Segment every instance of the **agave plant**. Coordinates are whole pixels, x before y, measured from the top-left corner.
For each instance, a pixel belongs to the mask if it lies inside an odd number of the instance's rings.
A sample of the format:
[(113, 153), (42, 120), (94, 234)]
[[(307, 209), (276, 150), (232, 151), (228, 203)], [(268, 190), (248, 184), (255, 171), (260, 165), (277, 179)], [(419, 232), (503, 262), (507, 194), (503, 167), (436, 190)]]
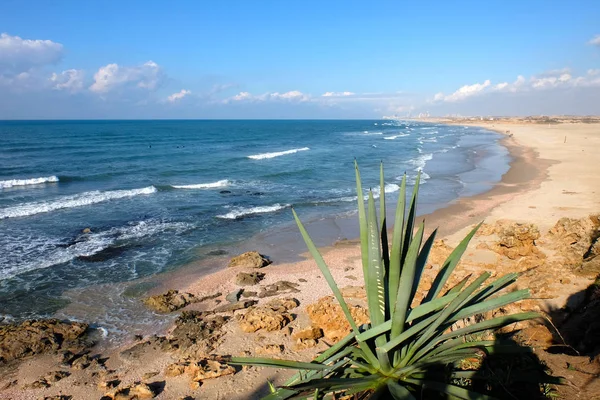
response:
[(479, 378), (477, 371), (466, 371), (456, 368), (459, 362), (487, 353), (512, 352), (522, 347), (503, 343), (498, 340), (473, 340), (474, 334), (500, 328), (516, 322), (537, 318), (538, 313), (526, 312), (489, 319), (453, 330), (448, 329), (456, 322), (509, 304), (529, 297), (528, 289), (498, 293), (516, 281), (518, 274), (511, 273), (486, 284), (491, 275), (487, 272), (475, 277), (468, 276), (452, 287), (447, 288), (448, 281), (471, 239), (481, 224), (477, 225), (458, 245), (443, 264), (432, 284), (417, 305), (415, 298), (436, 234), (437, 229), (424, 242), (424, 222), (419, 223), (415, 234), (416, 207), (421, 177), (417, 176), (408, 210), (406, 210), (406, 173), (402, 179), (394, 223), (392, 241), (388, 243), (383, 165), (380, 169), (379, 222), (372, 190), (368, 194), (366, 207), (358, 166), (355, 162), (362, 263), (370, 320), (370, 324), (357, 326), (343, 297), (324, 260), (295, 212), (293, 214), (305, 242), (350, 324), (351, 333), (310, 362), (257, 358), (231, 357), (229, 364), (248, 365), (295, 369), (299, 371), (280, 388), (271, 387), (271, 394), (264, 399), (316, 398), (333, 397), (340, 394), (371, 398), (414, 399), (423, 397), (423, 390), (437, 391), (450, 397), (465, 399), (483, 399), (492, 398), (453, 383)]

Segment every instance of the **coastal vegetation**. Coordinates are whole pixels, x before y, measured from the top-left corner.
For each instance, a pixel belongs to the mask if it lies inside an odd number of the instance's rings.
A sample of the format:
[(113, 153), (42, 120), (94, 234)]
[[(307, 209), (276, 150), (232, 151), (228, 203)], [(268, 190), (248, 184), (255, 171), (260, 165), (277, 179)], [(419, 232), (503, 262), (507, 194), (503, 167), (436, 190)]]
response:
[[(358, 326), (327, 265), (295, 212), (294, 217), (309, 250), (330, 287), (352, 329), (348, 335), (310, 362), (263, 358), (230, 358), (229, 364), (263, 366), (294, 369), (299, 371), (280, 388), (270, 385), (271, 393), (265, 399), (279, 399), (349, 395), (365, 398), (417, 399), (436, 392), (453, 398), (472, 399), (487, 399), (494, 389), (489, 376), (480, 370), (484, 359), (493, 355), (531, 353), (532, 349), (493, 332), (513, 324), (542, 316), (534, 312), (523, 312), (487, 319), (483, 318), (485, 313), (530, 297), (528, 289), (506, 291), (520, 275), (511, 272), (490, 282), (491, 273), (485, 272), (477, 276), (468, 276), (449, 288), (449, 279), (480, 224), (469, 233), (446, 259), (429, 289), (421, 286), (421, 278), (436, 236), (435, 230), (426, 239), (424, 221), (417, 224), (416, 215), (420, 176), (417, 177), (408, 209), (406, 205), (406, 174), (402, 180), (391, 239), (388, 243), (385, 195), (381, 190), (378, 220), (374, 193), (370, 190), (365, 203), (359, 169), (355, 162), (362, 263), (370, 323)], [(559, 383), (558, 379), (549, 376), (539, 369), (530, 369), (523, 380), (536, 383)], [(385, 187), (383, 168), (381, 164), (380, 187)]]

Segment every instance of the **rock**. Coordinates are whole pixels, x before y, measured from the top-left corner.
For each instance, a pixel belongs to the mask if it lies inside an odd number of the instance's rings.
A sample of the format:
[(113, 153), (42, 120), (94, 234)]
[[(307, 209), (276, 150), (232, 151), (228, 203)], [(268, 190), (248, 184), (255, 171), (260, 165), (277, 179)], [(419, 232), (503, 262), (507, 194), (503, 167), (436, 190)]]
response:
[(293, 320), (293, 316), (285, 311), (298, 306), (298, 300), (289, 298), (287, 299), (277, 299), (264, 306), (251, 308), (246, 314), (240, 316), (238, 319), (240, 327), (244, 332), (250, 333), (262, 329), (268, 331), (273, 331), (280, 330)]
[(232, 258), (229, 263), (227, 267), (233, 267), (256, 268), (261, 268), (268, 265), (272, 263), (272, 261), (255, 251), (250, 251), (252, 252), (247, 252)]
[(45, 320), (28, 320), (18, 324), (0, 325), (0, 363), (22, 358), (31, 355), (54, 352), (67, 348), (80, 349), (88, 345), (85, 342), (88, 325), (84, 323), (74, 322), (63, 322), (56, 319), (49, 319)]
[[(324, 337), (331, 341), (336, 342), (349, 334), (350, 330), (350, 326), (344, 315), (343, 311), (332, 296), (327, 296), (320, 299), (315, 303), (311, 304), (306, 307), (307, 312), (312, 323), (312, 325), (320, 327), (323, 331)], [(350, 312), (354, 319), (357, 325), (365, 324), (370, 321), (367, 310), (359, 306), (349, 305)]]
[(165, 376), (168, 377), (174, 377), (179, 376), (185, 373), (185, 370), (186, 364), (177, 362), (179, 363), (177, 363), (171, 364), (166, 367), (165, 372)]
[(297, 293), (301, 292), (298, 290), (299, 284), (287, 281), (278, 281), (260, 288), (261, 290), (258, 295), (259, 298), (269, 297), (281, 294), (293, 293)]
[(159, 372), (157, 371), (149, 371), (151, 372), (144, 373), (142, 377), (143, 380), (147, 380), (154, 377), (155, 376), (159, 374)]
[(253, 291), (248, 291), (244, 290), (241, 295), (241, 297), (246, 298), (252, 297), (256, 297), (257, 296), (257, 292)]
[(200, 357), (213, 352), (220, 344), (220, 340), (224, 333), (222, 327), (229, 319), (229, 317), (208, 312), (189, 311), (183, 313), (176, 321), (176, 325), (171, 334), (169, 341), (172, 347), (178, 349), (185, 355), (189, 355), (195, 357)]
[(143, 300), (144, 304), (153, 310), (164, 313), (172, 312), (182, 308), (191, 303), (196, 302), (196, 299), (194, 295), (189, 293), (180, 293), (176, 290), (169, 290), (168, 292), (159, 295), (151, 296)]
[(190, 376), (192, 381), (197, 382), (207, 379), (215, 378), (226, 375), (230, 375), (235, 373), (235, 369), (229, 365), (220, 363), (219, 361), (207, 359), (204, 359), (197, 362), (192, 363), (186, 367), (186, 373)]
[(92, 233), (91, 228), (87, 227), (88, 228), (84, 228), (82, 231), (82, 234), (88, 234)]
[(300, 340), (305, 340), (310, 339), (314, 340), (319, 339), (323, 337), (323, 333), (322, 329), (316, 326), (311, 326), (295, 333), (292, 335), (293, 339)]
[[(507, 220), (498, 220), (495, 224), (487, 225), (480, 235), (489, 234), (497, 234), (498, 240), (494, 245), (481, 245), (477, 248), (481, 250), (489, 249), (512, 260), (519, 260), (521, 269), (524, 267), (529, 268), (540, 265), (546, 257), (537, 247), (536, 242), (540, 237), (540, 233), (538, 229), (534, 224), (524, 223), (519, 223)], [(528, 259), (523, 260), (524, 256)]]
[(195, 302), (203, 302), (208, 300), (212, 300), (222, 296), (222, 292), (218, 292), (211, 295), (204, 296), (199, 298), (197, 298)]
[(119, 246), (110, 246), (90, 255), (82, 255), (76, 256), (77, 260), (93, 263), (98, 262), (102, 262), (118, 256), (122, 254), (131, 248), (131, 245), (121, 245)]
[(257, 347), (256, 349), (256, 353), (258, 354), (269, 355), (278, 355), (282, 353), (283, 353), (284, 347), (283, 345), (273, 344), (268, 344), (261, 347)]
[(24, 386), (24, 389), (40, 389), (47, 388), (51, 386), (52, 385), (43, 378), (41, 378), (31, 383)]
[(103, 390), (107, 390), (116, 388), (121, 382), (121, 381), (117, 379), (112, 379), (114, 380), (105, 380), (101, 381), (98, 385), (98, 389)]
[(299, 278), (298, 281), (304, 283), (309, 282), (307, 280), (303, 278)]
[(59, 394), (59, 395), (50, 396), (46, 396), (42, 399), (47, 400), (71, 400), (72, 398), (72, 396)]
[(264, 277), (265, 275), (264, 273), (256, 272), (247, 273), (245, 272), (240, 272), (236, 277), (236, 284), (238, 285), (245, 286), (249, 286), (258, 284)]
[(577, 273), (585, 276), (594, 277), (600, 272), (600, 259), (597, 258), (600, 253), (600, 244), (599, 239), (600, 235), (598, 215), (591, 215), (593, 216), (579, 219), (561, 218), (548, 233), (548, 237), (550, 241), (549, 246), (557, 252), (555, 259), (565, 267)]
[(85, 369), (91, 365), (92, 359), (87, 354), (83, 354), (82, 356), (75, 359), (71, 362), (71, 366), (72, 368), (77, 370), (81, 370)]
[(227, 295), (225, 299), (230, 303), (234, 303), (238, 301), (243, 291), (243, 289), (236, 289)]
[(154, 389), (148, 385), (144, 383), (137, 382), (127, 387), (119, 389), (113, 393), (109, 393), (105, 394), (105, 398), (116, 400), (134, 400), (149, 399), (155, 397), (157, 393), (156, 393)]
[(51, 372), (44, 377), (45, 380), (50, 383), (54, 383), (59, 381), (71, 375), (69, 372), (65, 371), (58, 370), (56, 371)]
[(295, 343), (294, 344), (294, 348), (297, 350), (301, 350), (314, 347), (317, 345), (317, 340), (313, 339), (297, 339)]
[(453, 250), (454, 249), (450, 246), (443, 240), (435, 240), (429, 255), (428, 260), (427, 259), (428, 264), (433, 265), (437, 267), (441, 267), (444, 263)]
[(224, 312), (230, 312), (234, 311), (248, 308), (252, 306), (258, 302), (255, 300), (242, 300), (244, 301), (239, 301), (234, 303), (226, 304), (221, 305), (215, 308), (213, 311), (217, 313)]

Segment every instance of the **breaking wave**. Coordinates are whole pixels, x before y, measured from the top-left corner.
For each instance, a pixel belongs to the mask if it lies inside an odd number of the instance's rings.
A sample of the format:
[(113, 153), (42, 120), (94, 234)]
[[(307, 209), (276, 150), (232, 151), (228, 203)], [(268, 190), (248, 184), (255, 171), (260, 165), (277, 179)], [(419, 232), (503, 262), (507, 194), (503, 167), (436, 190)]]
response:
[(154, 186), (151, 186), (139, 189), (106, 191), (92, 191), (64, 197), (53, 201), (28, 203), (17, 206), (0, 209), (0, 219), (30, 216), (37, 214), (51, 212), (57, 210), (85, 206), (94, 204), (106, 201), (130, 197), (155, 193), (157, 190)]
[(0, 189), (15, 187), (13, 186), (20, 186), (37, 185), (45, 183), (54, 183), (59, 181), (59, 178), (56, 176), (51, 176), (47, 177), (43, 177), (27, 179), (16, 179), (0, 181)]
[(225, 187), (229, 185), (230, 184), (229, 180), (220, 180), (215, 182), (209, 183), (196, 184), (184, 185), (171, 185), (173, 188), (178, 189), (205, 189), (214, 188)]
[(275, 212), (286, 208), (290, 206), (289, 204), (280, 204), (279, 203), (269, 206), (261, 206), (246, 208), (237, 208), (233, 210), (226, 214), (217, 216), (218, 218), (227, 219), (237, 219), (248, 215)]
[(310, 150), (310, 148), (306, 147), (302, 148), (294, 149), (278, 152), (265, 153), (247, 156), (247, 158), (258, 160), (265, 159), (273, 158), (285, 155), (297, 153), (297, 152)]

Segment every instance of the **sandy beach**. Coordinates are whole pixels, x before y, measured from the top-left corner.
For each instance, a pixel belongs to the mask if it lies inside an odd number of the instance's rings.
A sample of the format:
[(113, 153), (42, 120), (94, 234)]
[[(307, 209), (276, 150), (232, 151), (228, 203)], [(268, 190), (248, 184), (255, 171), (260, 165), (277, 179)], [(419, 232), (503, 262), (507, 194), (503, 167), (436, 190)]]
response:
[[(456, 280), (472, 272), (489, 270), (494, 276), (509, 272), (523, 272), (519, 286), (531, 288), (533, 298), (519, 305), (520, 309), (547, 312), (557, 326), (581, 309), (587, 289), (598, 274), (592, 261), (586, 261), (597, 237), (597, 220), (588, 216), (600, 214), (600, 178), (596, 161), (600, 150), (600, 123), (577, 123), (545, 124), (508, 121), (449, 121), (442, 122), (478, 126), (505, 134), (502, 144), (508, 148), (512, 159), (510, 169), (490, 191), (472, 197), (462, 198), (424, 217), (429, 232), (439, 227), (434, 253), (422, 283), (427, 288), (441, 261), (477, 222), (486, 221), (456, 272)], [(195, 360), (200, 352), (192, 353), (183, 348), (173, 349), (157, 338), (138, 338), (132, 351), (121, 349), (101, 356), (102, 363), (96, 362), (96, 368), (69, 369), (53, 355), (39, 355), (5, 367), (0, 381), (0, 399), (35, 399), (62, 394), (76, 399), (98, 398), (112, 389), (106, 382), (119, 380), (118, 388), (142, 381), (156, 389), (156, 399), (204, 398), (235, 399), (255, 398), (266, 393), (267, 378), (279, 384), (286, 373), (270, 369), (246, 368), (229, 375), (196, 383), (185, 374), (173, 374), (171, 365)], [(206, 337), (213, 342), (201, 351), (219, 355), (268, 354), (275, 357), (309, 360), (330, 342), (327, 332), (312, 345), (306, 345), (294, 335), (311, 325), (311, 315), (306, 308), (331, 293), (312, 259), (292, 263), (274, 263), (258, 270), (265, 276), (253, 286), (243, 286), (244, 293), (255, 291), (239, 301), (256, 299), (259, 307), (274, 299), (293, 297), (300, 304), (291, 310), (292, 320), (279, 330), (248, 333), (241, 330), (238, 322), (244, 310), (225, 312), (226, 319)], [(571, 383), (557, 389), (558, 396), (586, 399), (600, 398), (600, 365), (597, 350), (579, 346), (567, 337), (562, 345), (576, 349), (574, 353), (551, 353), (543, 350), (556, 345), (554, 331), (533, 327), (528, 332), (529, 342), (555, 375), (564, 377)], [(213, 296), (203, 301), (195, 302), (178, 311), (208, 311), (227, 303), (224, 296), (240, 289), (236, 279), (240, 272), (255, 272), (241, 268), (225, 268), (230, 257), (222, 257), (222, 269), (201, 278), (177, 277), (163, 283), (153, 295), (172, 288), (199, 298)], [(321, 250), (340, 288), (345, 288), (351, 303), (357, 306), (365, 305), (360, 287), (363, 281), (359, 246), (357, 240), (344, 240)], [(515, 227), (526, 230), (529, 236), (519, 246), (524, 250), (517, 254), (499, 245), (506, 231)], [(60, 368), (68, 370), (69, 376), (41, 388), (23, 389), (46, 373)], [(563, 227), (575, 227), (586, 234), (569, 243), (564, 243)], [(575, 261), (570, 251), (579, 244), (590, 248)], [(276, 293), (272, 296), (258, 297), (256, 292), (266, 292), (271, 289)], [(269, 254), (264, 249), (256, 248), (258, 252)]]

